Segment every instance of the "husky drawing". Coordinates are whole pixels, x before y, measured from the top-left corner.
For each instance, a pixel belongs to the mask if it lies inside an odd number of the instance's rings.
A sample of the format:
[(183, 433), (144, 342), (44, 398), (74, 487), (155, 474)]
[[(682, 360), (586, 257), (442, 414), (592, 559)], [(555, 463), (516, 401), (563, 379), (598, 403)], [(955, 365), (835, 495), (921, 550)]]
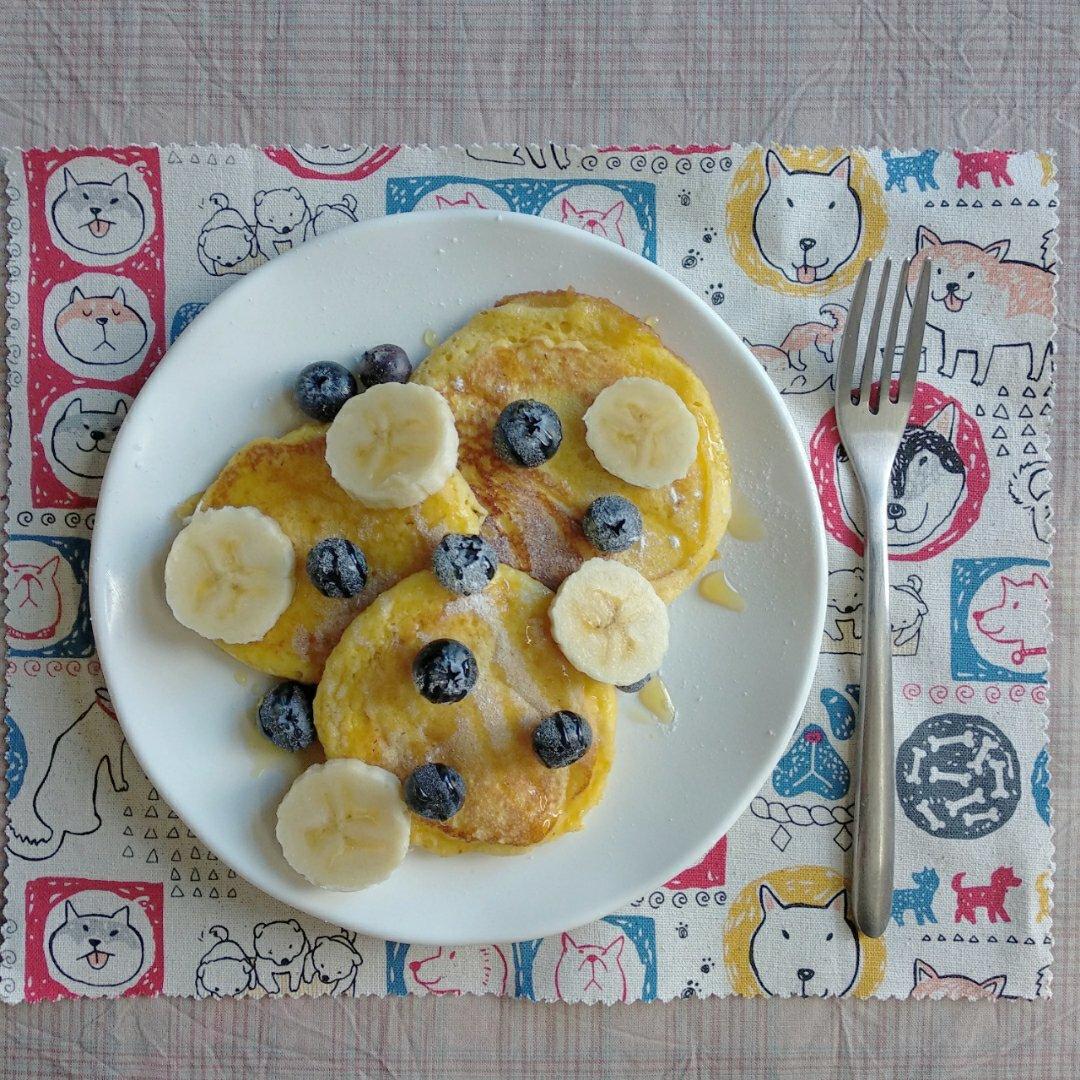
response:
[(40, 861), (52, 857), (61, 847), (67, 835), (90, 835), (103, 824), (96, 803), (102, 775), (106, 775), (114, 792), (121, 793), (129, 790), (123, 764), (125, 742), (106, 689), (99, 688), (94, 702), (54, 741), (46, 771), (33, 794), (29, 810), (19, 798), (9, 808), (8, 852), (29, 861)]
[(51, 205), (51, 217), (58, 234), (73, 249), (97, 256), (117, 256), (133, 250), (143, 239), (146, 225), (146, 215), (141, 201), (131, 192), (128, 172), (122, 171), (110, 181), (80, 181), (66, 166), (63, 170), (64, 187)]
[[(967, 470), (956, 446), (958, 411), (955, 403), (949, 402), (922, 425), (910, 424), (905, 429), (892, 467), (890, 496), (887, 505), (889, 546), (893, 549), (912, 549), (921, 547), (947, 529), (966, 492)], [(838, 466), (837, 471), (840, 501), (847, 522), (854, 531), (862, 536), (854, 511), (859, 504), (854, 488), (854, 480), (838, 464), (847, 458), (841, 444), (837, 449)]]
[(910, 265), (907, 286), (909, 301), (913, 296), (923, 263), (929, 258), (933, 264), (927, 326), (941, 333), (942, 359), (937, 373), (954, 378), (963, 353), (973, 355), (972, 384), (982, 386), (986, 381), (995, 350), (1011, 347), (1027, 352), (1029, 380), (1041, 379), (1051, 348), (1054, 271), (1025, 261), (1007, 259), (1010, 242), (1002, 238), (984, 246), (962, 240), (944, 241), (926, 226), (917, 228), (915, 254)]
[(860, 945), (857, 933), (848, 916), (847, 892), (842, 890), (822, 906), (798, 903), (784, 904), (767, 884), (762, 884), (758, 893), (762, 917), (750, 940), (750, 965), (761, 988), (770, 996), (798, 996), (805, 997), (844, 996), (854, 987), (860, 968)]
[(859, 245), (863, 227), (862, 206), (858, 195), (851, 185), (851, 157), (845, 157), (826, 173), (807, 170), (789, 170), (776, 152), (769, 150), (765, 159), (767, 185), (755, 207), (753, 217), (753, 236), (762, 257), (792, 282), (807, 286), (826, 280), (852, 258)]
[(79, 396), (70, 401), (53, 428), (51, 436), (51, 447), (56, 463), (70, 475), (87, 479), (100, 479), (103, 475), (118, 431), (127, 411), (127, 402), (118, 396), (113, 409), (87, 409)]

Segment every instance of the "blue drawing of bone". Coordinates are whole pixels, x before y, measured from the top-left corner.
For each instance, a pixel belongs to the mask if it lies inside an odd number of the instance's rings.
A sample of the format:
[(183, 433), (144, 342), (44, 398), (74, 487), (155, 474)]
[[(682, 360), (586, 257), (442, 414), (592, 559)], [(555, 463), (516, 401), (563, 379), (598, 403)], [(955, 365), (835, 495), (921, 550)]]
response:
[(642, 181), (602, 178), (574, 180), (529, 179), (521, 177), (506, 179), (487, 179), (458, 175), (388, 178), (386, 190), (386, 214), (406, 213), (417, 209), (439, 209), (457, 207), (504, 210), (549, 218), (602, 237), (641, 254), (652, 261), (656, 259), (656, 204), (655, 185)]
[(1031, 779), (1032, 796), (1038, 813), (1046, 825), (1050, 825), (1051, 816), (1051, 799), (1049, 761), (1048, 750), (1044, 747), (1035, 758)]
[(938, 185), (934, 176), (934, 167), (940, 152), (934, 149), (927, 149), (918, 154), (906, 156), (894, 156), (890, 150), (884, 150), (882, 154), (887, 176), (884, 190), (897, 189), (901, 192), (906, 192), (908, 179), (914, 180), (920, 192), (924, 192), (929, 189), (938, 190)]
[(816, 724), (808, 724), (799, 735), (793, 745), (781, 758), (772, 775), (773, 788), (783, 797), (795, 797), (811, 793), (826, 799), (840, 799), (848, 792), (850, 784), (850, 773), (847, 765), (830, 744), (823, 728)]

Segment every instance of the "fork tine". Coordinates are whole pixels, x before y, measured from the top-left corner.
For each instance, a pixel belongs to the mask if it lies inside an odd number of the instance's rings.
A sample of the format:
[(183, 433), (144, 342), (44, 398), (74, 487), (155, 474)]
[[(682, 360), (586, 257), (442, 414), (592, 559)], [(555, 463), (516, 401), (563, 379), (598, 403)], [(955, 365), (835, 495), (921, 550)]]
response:
[(902, 262), (886, 337), (882, 370), (880, 394), (887, 394), (890, 401), (892, 401), (891, 386), (899, 322), (905, 296), (907, 277), (910, 260), (906, 258)]
[(869, 331), (865, 344), (859, 392), (859, 403), (870, 405), (870, 398), (876, 364), (877, 350), (881, 320), (891, 271), (891, 258), (886, 258), (883, 267)]
[(843, 401), (850, 401), (861, 320), (873, 260), (867, 260), (860, 271), (853, 294), (842, 339), (840, 354), (835, 375), (836, 385), (836, 403), (838, 407)]
[(920, 273), (907, 332), (904, 354), (902, 361), (897, 401), (903, 408), (909, 408), (912, 402), (918, 373), (924, 335), (929, 292), (931, 267), (929, 258), (924, 263)]

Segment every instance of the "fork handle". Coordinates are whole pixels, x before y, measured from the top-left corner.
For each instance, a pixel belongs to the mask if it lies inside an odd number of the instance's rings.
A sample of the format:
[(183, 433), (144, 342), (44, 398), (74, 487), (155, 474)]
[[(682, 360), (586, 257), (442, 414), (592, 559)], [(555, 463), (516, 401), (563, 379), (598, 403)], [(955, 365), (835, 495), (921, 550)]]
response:
[(858, 928), (869, 937), (880, 937), (886, 930), (891, 914), (894, 868), (895, 791), (895, 757), (892, 684), (892, 651), (889, 610), (889, 581), (885, 491), (864, 491), (866, 529), (860, 707), (860, 735), (856, 777), (857, 803), (854, 839), (853, 910)]

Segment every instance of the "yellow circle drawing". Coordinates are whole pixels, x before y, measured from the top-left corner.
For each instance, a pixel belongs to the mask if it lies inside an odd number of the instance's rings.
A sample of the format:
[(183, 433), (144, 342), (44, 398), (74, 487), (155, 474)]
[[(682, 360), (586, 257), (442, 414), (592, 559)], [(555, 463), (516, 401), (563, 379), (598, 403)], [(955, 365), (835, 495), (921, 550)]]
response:
[[(838, 872), (826, 867), (809, 865), (774, 870), (748, 883), (740, 892), (729, 910), (723, 937), (725, 963), (734, 993), (749, 996), (763, 996), (765, 992), (751, 965), (751, 939), (766, 917), (762, 904), (761, 885), (768, 885), (771, 896), (782, 905), (797, 904), (825, 909), (836, 898), (845, 888), (845, 880)], [(865, 998), (871, 996), (884, 977), (886, 954), (884, 939), (874, 939), (858, 934), (857, 974), (850, 992), (854, 997)], [(779, 993), (790, 993), (790, 987), (778, 988)]]
[[(792, 296), (823, 296), (852, 284), (865, 260), (876, 256), (883, 247), (888, 221), (883, 190), (864, 155), (847, 149), (777, 147), (769, 152), (760, 147), (751, 150), (731, 178), (727, 206), (726, 229), (729, 247), (736, 262), (753, 282)], [(763, 206), (755, 222), (759, 202)]]

